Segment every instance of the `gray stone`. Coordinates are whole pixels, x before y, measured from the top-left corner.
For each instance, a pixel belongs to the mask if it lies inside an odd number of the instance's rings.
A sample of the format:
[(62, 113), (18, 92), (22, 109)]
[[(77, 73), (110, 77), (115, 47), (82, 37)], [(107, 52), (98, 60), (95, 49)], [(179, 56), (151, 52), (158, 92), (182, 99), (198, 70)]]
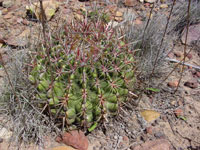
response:
[[(186, 42), (187, 45), (191, 45), (198, 41), (200, 41), (200, 22), (199, 24), (191, 25), (189, 28), (187, 38), (187, 44)], [(185, 44), (186, 33), (186, 27), (183, 31), (181, 39), (182, 43)]]
[(149, 3), (153, 3), (157, 0), (145, 0), (145, 2)]

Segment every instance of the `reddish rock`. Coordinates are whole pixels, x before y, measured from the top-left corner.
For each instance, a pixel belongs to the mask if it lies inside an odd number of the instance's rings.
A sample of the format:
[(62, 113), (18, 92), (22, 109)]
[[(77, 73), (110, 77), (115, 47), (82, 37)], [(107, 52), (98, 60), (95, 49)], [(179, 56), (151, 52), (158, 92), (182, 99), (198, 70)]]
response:
[(120, 142), (120, 146), (128, 146), (129, 144), (129, 138), (127, 136), (123, 136), (122, 138), (122, 142)]
[(169, 54), (168, 52), (168, 57), (171, 58), (173, 58), (174, 55), (171, 51)]
[(176, 109), (174, 112), (177, 118), (178, 117), (183, 116), (183, 110), (179, 108), (180, 109)]
[(192, 59), (192, 54), (189, 53), (187, 56), (188, 59)]
[(135, 0), (125, 0), (124, 5), (125, 3), (125, 6), (131, 7), (135, 6), (137, 1)]
[(196, 75), (199, 79), (200, 77), (200, 72), (196, 72), (195, 76)]
[(198, 87), (198, 85), (197, 81), (188, 81), (184, 83), (184, 86), (186, 86), (190, 88), (194, 89)]
[(88, 139), (87, 138), (82, 131), (79, 131), (75, 130), (73, 131), (67, 132), (62, 135), (63, 136), (58, 136), (56, 139), (56, 141), (60, 143), (60, 142), (65, 144), (69, 146), (71, 146), (77, 149), (82, 150), (87, 150), (89, 145)]
[(133, 22), (137, 25), (142, 25), (143, 21), (142, 23), (141, 18), (135, 18), (137, 19)]
[(175, 51), (174, 54), (176, 57), (181, 57), (182, 55), (182, 53), (178, 51)]
[(174, 88), (178, 86), (178, 81), (171, 81), (170, 83), (169, 81), (167, 85), (172, 88)]
[(146, 132), (149, 134), (153, 134), (153, 128), (151, 126), (146, 128)]
[[(189, 27), (187, 39), (187, 43), (186, 44), (190, 45), (196, 42), (200, 37), (200, 23), (198, 24), (192, 25)], [(181, 39), (183, 44), (185, 44), (186, 32), (186, 28), (185, 28), (182, 34), (182, 35)]]
[(150, 3), (145, 3), (144, 6), (146, 7), (150, 7)]
[(149, 141), (148, 141), (140, 145), (133, 148), (133, 150), (171, 150), (171, 146), (167, 140), (163, 139), (157, 139), (159, 140)]

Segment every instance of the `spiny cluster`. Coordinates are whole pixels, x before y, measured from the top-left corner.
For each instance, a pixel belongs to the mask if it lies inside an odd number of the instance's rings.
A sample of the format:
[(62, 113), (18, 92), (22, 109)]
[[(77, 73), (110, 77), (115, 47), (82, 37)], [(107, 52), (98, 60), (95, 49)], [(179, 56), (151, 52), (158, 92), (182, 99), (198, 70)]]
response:
[(123, 38), (119, 38), (116, 31), (110, 26), (102, 20), (98, 20), (94, 21), (87, 18), (82, 21), (76, 21), (66, 25), (61, 33), (57, 33), (52, 36), (52, 41), (51, 45), (45, 47), (43, 43), (37, 51), (33, 61), (32, 62), (32, 70), (29, 76), (30, 81), (37, 87), (38, 91), (37, 98), (43, 101), (40, 105), (40, 107), (48, 106), (47, 109), (48, 114), (56, 119), (64, 119), (66, 125), (68, 126), (73, 124), (79, 126), (83, 126), (88, 128), (95, 124), (103, 117), (108, 114), (114, 115), (118, 112), (118, 107), (126, 100), (129, 92), (132, 88), (134, 83), (134, 60), (132, 51), (131, 51)]

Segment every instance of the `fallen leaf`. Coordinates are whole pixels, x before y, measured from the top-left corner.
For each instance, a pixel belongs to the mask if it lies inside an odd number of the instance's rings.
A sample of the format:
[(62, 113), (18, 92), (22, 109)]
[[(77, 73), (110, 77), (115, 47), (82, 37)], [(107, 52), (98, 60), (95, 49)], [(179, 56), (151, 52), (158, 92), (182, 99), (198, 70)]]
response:
[(147, 88), (145, 89), (151, 91), (156, 92), (160, 92), (160, 89), (154, 88)]
[(75, 149), (69, 146), (58, 146), (60, 147), (55, 147), (49, 150), (78, 150), (76, 149)]
[(62, 135), (57, 137), (56, 140), (58, 142), (60, 142), (77, 149), (80, 150), (87, 150), (88, 148), (89, 143), (87, 138), (82, 131), (74, 130), (73, 131), (67, 132)]
[(160, 118), (160, 113), (157, 112), (153, 110), (145, 110), (141, 112), (141, 116), (148, 122), (149, 122), (156, 120), (159, 116)]

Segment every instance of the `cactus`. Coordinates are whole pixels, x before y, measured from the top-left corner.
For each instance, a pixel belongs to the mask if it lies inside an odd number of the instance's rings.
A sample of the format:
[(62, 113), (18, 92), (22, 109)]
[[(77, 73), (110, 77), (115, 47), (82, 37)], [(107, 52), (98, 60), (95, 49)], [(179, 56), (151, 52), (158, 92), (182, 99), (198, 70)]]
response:
[(37, 98), (48, 104), (50, 109), (51, 116), (59, 118), (65, 118), (67, 127), (73, 124), (90, 128), (106, 115), (116, 115), (122, 102), (125, 102), (127, 98), (129, 90), (132, 90), (134, 82), (134, 57), (133, 52), (129, 49), (125, 39), (119, 39), (116, 31), (104, 21), (100, 20), (86, 19), (82, 21), (76, 21), (65, 26), (61, 33), (56, 33), (51, 37), (53, 41), (53, 45), (46, 47), (42, 42), (43, 48), (38, 48), (32, 62), (32, 70), (29, 76), (29, 80), (37, 87), (38, 91)]

